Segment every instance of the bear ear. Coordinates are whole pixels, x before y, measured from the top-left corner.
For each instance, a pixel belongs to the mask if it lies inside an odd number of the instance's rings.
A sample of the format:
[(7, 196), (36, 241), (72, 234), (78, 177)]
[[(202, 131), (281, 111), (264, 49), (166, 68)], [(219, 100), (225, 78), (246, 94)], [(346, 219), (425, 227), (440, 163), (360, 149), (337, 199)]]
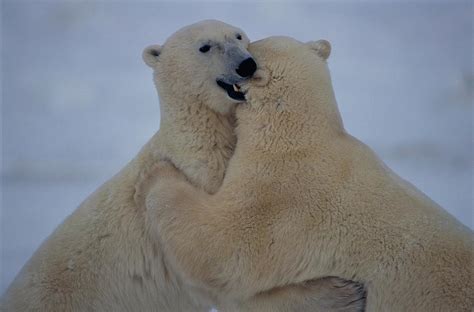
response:
[(325, 60), (327, 60), (331, 52), (331, 46), (328, 40), (319, 40), (317, 41), (311, 41), (306, 43), (306, 45), (316, 52), (317, 54)]
[(145, 63), (149, 66), (153, 68), (157, 65), (159, 61), (159, 57), (161, 53), (162, 47), (159, 45), (152, 45), (145, 48), (142, 54), (143, 59)]
[(253, 74), (252, 79), (253, 83), (257, 86), (262, 87), (268, 84), (271, 78), (271, 75), (269, 69), (265, 67), (261, 67), (256, 70), (257, 71)]

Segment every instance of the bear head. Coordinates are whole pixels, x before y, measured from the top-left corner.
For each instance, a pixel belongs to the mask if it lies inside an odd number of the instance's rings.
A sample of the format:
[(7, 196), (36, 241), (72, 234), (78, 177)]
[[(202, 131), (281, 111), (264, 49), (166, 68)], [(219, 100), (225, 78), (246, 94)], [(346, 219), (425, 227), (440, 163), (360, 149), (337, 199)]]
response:
[[(288, 37), (277, 36), (268, 38), (251, 43), (249, 47), (250, 53), (254, 56), (259, 67), (252, 79), (242, 84), (241, 91), (245, 93), (247, 101), (237, 107), (238, 124), (240, 129), (252, 129), (253, 133), (259, 129), (276, 129), (293, 125), (301, 130), (307, 128), (302, 133), (314, 133), (325, 128), (341, 129), (342, 123), (335, 99), (327, 62), (331, 49), (329, 42), (325, 40), (314, 41), (303, 43)], [(307, 130), (310, 126), (314, 130)]]
[(253, 58), (247, 49), (249, 42), (247, 35), (240, 29), (216, 20), (207, 20), (190, 25), (179, 30), (168, 39), (163, 46), (153, 45), (146, 48), (143, 53), (143, 58), (146, 64), (154, 69), (154, 78), (160, 97), (169, 97), (174, 98), (173, 103), (183, 102), (202, 102), (216, 112), (224, 114), (230, 112), (234, 104), (245, 100), (243, 93), (239, 91), (241, 82), (251, 77), (256, 70), (257, 66)]

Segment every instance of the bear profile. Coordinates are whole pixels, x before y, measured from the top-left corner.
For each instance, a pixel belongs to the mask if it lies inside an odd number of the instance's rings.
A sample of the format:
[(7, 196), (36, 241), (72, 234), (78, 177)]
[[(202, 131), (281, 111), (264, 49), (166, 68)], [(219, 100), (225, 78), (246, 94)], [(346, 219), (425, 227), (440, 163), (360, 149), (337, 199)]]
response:
[[(160, 129), (129, 164), (85, 200), (76, 211), (63, 222), (46, 240), (24, 267), (2, 297), (0, 305), (2, 311), (162, 311), (209, 311), (211, 306), (209, 299), (191, 285), (186, 284), (168, 263), (160, 242), (151, 235), (146, 227), (146, 218), (141, 203), (150, 171), (157, 162), (164, 159), (171, 161), (198, 187), (210, 192), (215, 191), (222, 181), (228, 160), (232, 154), (235, 143), (233, 107), (241, 101), (233, 87), (253, 74), (252, 58), (247, 49), (249, 40), (242, 30), (219, 21), (207, 20), (185, 27), (170, 37), (163, 46), (155, 45), (146, 49), (143, 54), (146, 64), (154, 68), (154, 79), (160, 96), (161, 118)], [(211, 48), (206, 54), (199, 49), (207, 45)], [(220, 53), (220, 47), (225, 47), (228, 52)], [(227, 90), (230, 84), (232, 91)]]

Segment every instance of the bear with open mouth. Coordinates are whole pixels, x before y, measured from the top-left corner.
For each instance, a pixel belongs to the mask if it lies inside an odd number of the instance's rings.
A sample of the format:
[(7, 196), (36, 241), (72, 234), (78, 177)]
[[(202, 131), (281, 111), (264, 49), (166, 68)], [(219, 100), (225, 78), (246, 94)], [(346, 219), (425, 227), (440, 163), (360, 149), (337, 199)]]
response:
[[(162, 160), (172, 161), (194, 186), (214, 194), (221, 185), (229, 159), (233, 153), (236, 141), (234, 130), (234, 111), (236, 104), (243, 103), (244, 95), (238, 88), (256, 72), (257, 65), (248, 49), (249, 40), (243, 30), (218, 21), (210, 20), (187, 26), (172, 35), (163, 46), (153, 45), (144, 50), (143, 59), (154, 71), (153, 77), (160, 97), (161, 117), (160, 129), (129, 164), (85, 200), (46, 240), (20, 272), (1, 299), (0, 311), (208, 311), (215, 302), (213, 297), (187, 280), (177, 271), (164, 250), (161, 238), (155, 236), (154, 227), (144, 206), (144, 201), (155, 178), (154, 167)], [(318, 289), (321, 296), (325, 297), (355, 295), (359, 294), (359, 284), (329, 277), (307, 289)], [(282, 294), (293, 294), (291, 287), (282, 290)]]
[(167, 262), (160, 240), (148, 234), (142, 202), (143, 195), (147, 190), (147, 178), (151, 168), (160, 160), (169, 159), (197, 186), (209, 192), (215, 192), (221, 184), (228, 161), (233, 152), (236, 141), (234, 131), (234, 106), (243, 99), (233, 91), (224, 90), (216, 81), (232, 85), (242, 82), (251, 77), (255, 69), (254, 61), (248, 50), (249, 39), (241, 29), (216, 20), (208, 20), (187, 26), (177, 31), (162, 45), (153, 45), (143, 51), (144, 62), (153, 69), (155, 83), (160, 97), (161, 119), (160, 129), (129, 164), (85, 200), (76, 211), (63, 222), (46, 240), (20, 272), (1, 299), (0, 311), (209, 311), (212, 304), (208, 298), (183, 281)]

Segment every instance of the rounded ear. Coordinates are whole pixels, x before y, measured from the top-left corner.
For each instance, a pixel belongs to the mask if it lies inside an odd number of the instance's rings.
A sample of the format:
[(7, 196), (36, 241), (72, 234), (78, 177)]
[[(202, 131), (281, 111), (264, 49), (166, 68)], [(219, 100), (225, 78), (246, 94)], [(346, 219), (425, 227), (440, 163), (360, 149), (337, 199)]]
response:
[(325, 60), (328, 59), (329, 56), (331, 52), (331, 46), (328, 40), (319, 40), (317, 41), (311, 41), (306, 43), (306, 45), (316, 52), (317, 54)]
[(253, 75), (251, 79), (254, 85), (261, 87), (262, 87), (268, 84), (270, 80), (271, 76), (270, 72), (266, 67), (260, 68), (257, 69), (257, 70)]
[(146, 64), (150, 67), (155, 67), (159, 61), (159, 57), (162, 49), (160, 45), (152, 45), (145, 48), (142, 54), (143, 59)]

